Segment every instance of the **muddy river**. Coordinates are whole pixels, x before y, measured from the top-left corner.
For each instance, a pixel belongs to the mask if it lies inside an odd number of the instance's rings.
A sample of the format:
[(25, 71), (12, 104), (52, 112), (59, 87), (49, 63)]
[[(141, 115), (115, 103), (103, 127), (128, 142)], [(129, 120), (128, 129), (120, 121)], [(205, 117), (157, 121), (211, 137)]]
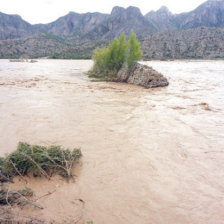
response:
[(26, 185), (21, 179), (16, 181), (17, 187), (27, 185), (33, 189), (40, 205), (46, 209), (40, 210), (31, 207), (21, 211), (16, 211), (56, 223), (85, 223), (91, 220), (96, 224), (224, 224), (224, 61), (178, 61), (164, 62), (160, 61), (144, 62), (162, 73), (169, 79), (170, 84), (167, 88), (147, 89), (132, 85), (117, 83), (91, 82), (85, 73), (92, 65), (92, 61), (56, 60), (41, 60), (37, 63), (13, 63), (6, 60), (0, 60), (0, 156), (15, 150), (19, 141), (25, 141), (32, 144), (47, 145), (60, 145), (71, 148), (78, 147), (82, 149), (83, 157), (80, 163), (76, 168), (76, 178), (68, 183), (59, 177), (55, 177), (50, 181), (43, 179), (30, 179)]

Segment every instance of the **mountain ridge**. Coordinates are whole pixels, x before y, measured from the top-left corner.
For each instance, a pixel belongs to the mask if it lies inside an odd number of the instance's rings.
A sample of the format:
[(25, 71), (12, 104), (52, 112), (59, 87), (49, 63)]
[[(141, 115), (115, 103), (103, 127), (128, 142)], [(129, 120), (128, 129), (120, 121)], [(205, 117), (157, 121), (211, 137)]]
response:
[[(34, 50), (30, 44), (32, 42), (42, 48), (41, 55), (51, 56), (56, 54), (59, 55), (64, 52), (75, 52), (83, 46), (84, 52), (89, 49), (93, 50), (93, 47), (101, 46), (101, 43), (108, 43), (110, 40), (124, 32), (127, 36), (131, 30), (134, 30), (140, 40), (151, 40), (159, 48), (152, 37), (158, 37), (158, 43), (161, 43), (159, 36), (162, 31), (162, 37), (169, 40), (169, 36), (167, 31), (175, 32), (175, 35), (179, 36), (186, 42), (181, 32), (190, 29), (189, 33), (193, 35), (194, 31), (199, 41), (198, 31), (200, 27), (215, 28), (224, 28), (224, 0), (208, 0), (193, 10), (189, 12), (177, 14), (172, 14), (165, 5), (156, 11), (151, 11), (143, 16), (139, 8), (132, 6), (125, 8), (117, 6), (113, 7), (110, 14), (106, 14), (97, 12), (91, 13), (82, 13), (70, 12), (66, 15), (59, 18), (51, 23), (43, 24), (38, 24), (32, 25), (27, 22), (17, 15), (8, 15), (0, 12), (0, 37), (1, 43), (7, 40), (7, 43), (12, 42), (12, 49), (4, 48), (1, 52), (0, 57), (12, 56), (14, 52), (18, 56), (23, 53), (22, 48), (15, 47), (15, 43), (20, 43), (24, 46), (24, 52), (29, 55), (30, 48), (30, 56), (33, 56)], [(44, 38), (49, 45), (49, 52), (46, 44), (42, 42)], [(217, 52), (214, 56), (220, 56), (224, 53)], [(211, 29), (206, 29), (211, 36)], [(52, 46), (59, 49), (52, 51)], [(22, 39), (26, 42), (27, 46), (22, 43)], [(165, 57), (165, 53), (160, 57)], [(168, 35), (166, 38), (164, 32)], [(91, 55), (89, 52), (85, 55)], [(143, 51), (145, 46), (143, 44)], [(177, 55), (176, 53), (171, 55)]]
[(121, 32), (129, 33), (132, 28), (136, 32), (138, 36), (144, 36), (151, 35), (157, 32), (168, 30), (178, 30), (196, 28), (201, 26), (212, 27), (224, 27), (224, 0), (208, 0), (200, 5), (192, 11), (178, 14), (172, 14), (166, 6), (163, 6), (156, 11), (151, 11), (143, 16), (139, 8), (132, 6), (125, 8), (117, 6), (113, 7), (112, 12), (108, 14), (97, 12), (89, 13), (82, 13), (70, 12), (64, 16), (60, 17), (56, 20), (50, 23), (44, 24), (38, 24), (32, 25), (24, 20), (18, 15), (8, 15), (0, 12), (0, 39), (3, 40), (28, 36), (33, 34), (48, 33), (64, 39), (74, 36), (80, 37), (86, 39), (87, 34), (94, 38), (111, 39), (121, 34)]

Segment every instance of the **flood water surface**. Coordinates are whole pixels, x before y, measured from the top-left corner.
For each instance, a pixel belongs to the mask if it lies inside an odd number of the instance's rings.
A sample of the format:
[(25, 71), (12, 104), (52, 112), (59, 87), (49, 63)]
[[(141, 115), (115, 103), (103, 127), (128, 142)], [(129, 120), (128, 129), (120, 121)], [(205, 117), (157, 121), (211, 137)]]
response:
[[(47, 145), (60, 145), (71, 148), (80, 147), (84, 156), (76, 170), (76, 179), (68, 183), (57, 176), (50, 181), (42, 179), (29, 179), (27, 186), (31, 187), (35, 192), (37, 198), (50, 192), (53, 193), (37, 201), (46, 209), (41, 210), (29, 209), (25, 212), (45, 220), (66, 221), (73, 223), (85, 223), (89, 220), (93, 220), (95, 224), (166, 224), (170, 223), (193, 224), (222, 224), (224, 219), (224, 80), (224, 61), (180, 61), (164, 62), (160, 61), (144, 62), (162, 73), (169, 79), (170, 84), (167, 88), (147, 89), (137, 86), (119, 83), (91, 82), (85, 74), (92, 66), (92, 61), (41, 60), (37, 63), (11, 63), (6, 60), (0, 60), (0, 155), (14, 151), (19, 141), (25, 141), (32, 144)], [(17, 182), (18, 188), (25, 184), (21, 181)]]

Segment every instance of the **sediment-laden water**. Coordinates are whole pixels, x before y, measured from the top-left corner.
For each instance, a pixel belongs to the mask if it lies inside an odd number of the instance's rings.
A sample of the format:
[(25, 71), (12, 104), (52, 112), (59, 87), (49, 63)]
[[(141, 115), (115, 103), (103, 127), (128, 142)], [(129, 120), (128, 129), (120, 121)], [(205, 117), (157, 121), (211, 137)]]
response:
[[(76, 168), (76, 180), (69, 183), (56, 177), (51, 181), (40, 179), (30, 179), (28, 184), (35, 192), (37, 198), (50, 192), (48, 196), (42, 197), (38, 201), (45, 209), (40, 211), (30, 208), (21, 212), (48, 220), (67, 221), (83, 223), (89, 220), (93, 220), (95, 224), (166, 224), (170, 223), (193, 224), (222, 224), (224, 219), (224, 80), (224, 61), (200, 61), (144, 62), (164, 74), (169, 80), (170, 84), (167, 88), (147, 89), (132, 85), (117, 83), (91, 82), (84, 73), (91, 67), (92, 61), (54, 60), (41, 60), (37, 63), (11, 63), (6, 60), (0, 60), (0, 155), (14, 151), (19, 141), (26, 141), (32, 144), (47, 145), (58, 144), (69, 148), (80, 147), (83, 153), (82, 164)], [(25, 184), (21, 181), (17, 181), (17, 188)]]

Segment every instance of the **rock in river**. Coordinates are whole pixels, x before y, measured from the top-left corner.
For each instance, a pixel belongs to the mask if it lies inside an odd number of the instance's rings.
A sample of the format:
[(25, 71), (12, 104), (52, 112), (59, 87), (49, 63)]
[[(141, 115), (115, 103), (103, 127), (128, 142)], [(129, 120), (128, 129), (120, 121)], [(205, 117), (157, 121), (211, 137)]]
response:
[(130, 71), (131, 72), (127, 72), (127, 64), (124, 64), (123, 66), (118, 73), (115, 81), (125, 82), (142, 86), (146, 88), (151, 88), (168, 86), (170, 84), (169, 83), (166, 77), (165, 77), (160, 73), (154, 70), (153, 68), (146, 65), (143, 65), (139, 63), (135, 63)]

